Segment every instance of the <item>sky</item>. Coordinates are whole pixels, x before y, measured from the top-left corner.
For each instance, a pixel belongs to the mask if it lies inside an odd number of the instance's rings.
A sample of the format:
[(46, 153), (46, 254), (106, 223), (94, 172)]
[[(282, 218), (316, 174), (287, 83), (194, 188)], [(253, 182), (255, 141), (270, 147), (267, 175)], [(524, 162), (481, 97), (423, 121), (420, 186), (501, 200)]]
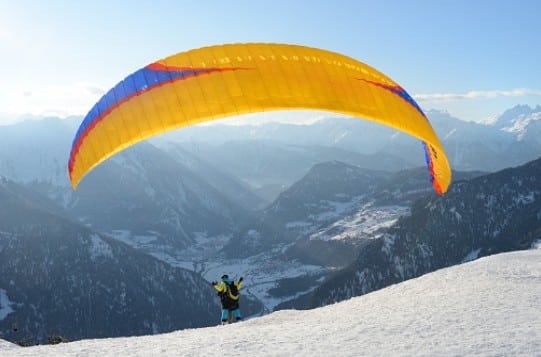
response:
[(541, 12), (541, 0), (386, 0), (376, 1), (354, 0), (240, 0), (236, 1), (114, 0), (73, 1), (69, 0), (0, 0), (0, 125), (24, 114), (65, 116), (72, 115), (85, 115), (103, 94), (126, 76), (149, 63), (176, 53), (209, 45), (240, 42), (268, 42), (291, 43), (326, 49), (344, 54), (366, 63), (390, 76), (411, 94), (425, 111), (432, 109), (444, 110), (464, 120), (482, 120), (489, 119), (518, 104), (541, 105), (541, 22), (538, 17)]
[(285, 310), (231, 325), (185, 330), (151, 336), (84, 340), (54, 345), (19, 347), (0, 339), (0, 354), (8, 356), (210, 356), (223, 355), (246, 356), (475, 356), (539, 356), (541, 352), (541, 310), (539, 306), (541, 291), (541, 252), (539, 248), (529, 250), (495, 255), (464, 264), (444, 269), (362, 296), (308, 311)]

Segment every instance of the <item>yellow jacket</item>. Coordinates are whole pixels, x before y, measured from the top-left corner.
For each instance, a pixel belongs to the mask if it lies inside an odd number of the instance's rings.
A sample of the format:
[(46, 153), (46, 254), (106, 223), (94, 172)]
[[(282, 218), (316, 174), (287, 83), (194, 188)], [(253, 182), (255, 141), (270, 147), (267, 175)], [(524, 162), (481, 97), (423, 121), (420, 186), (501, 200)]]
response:
[[(228, 289), (228, 286), (225, 281), (221, 281), (221, 283), (213, 285), (213, 286), (219, 293), (223, 293), (227, 291), (229, 296), (232, 300), (238, 300), (239, 298), (238, 292), (236, 295), (232, 293), (231, 289)], [(232, 281), (232, 284), (235, 285), (237, 292), (239, 291), (243, 284), (243, 281), (237, 282)]]

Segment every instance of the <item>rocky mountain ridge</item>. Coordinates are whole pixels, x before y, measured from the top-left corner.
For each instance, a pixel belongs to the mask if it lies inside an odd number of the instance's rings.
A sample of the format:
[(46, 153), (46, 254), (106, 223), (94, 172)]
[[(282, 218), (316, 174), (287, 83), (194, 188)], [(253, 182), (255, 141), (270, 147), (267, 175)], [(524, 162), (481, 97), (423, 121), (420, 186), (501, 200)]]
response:
[(402, 217), (380, 237), (372, 240), (364, 246), (355, 262), (341, 272), (335, 274), (313, 292), (277, 308), (309, 308), (321, 306), (371, 292), (380, 288), (442, 268), (480, 257), (515, 250), (526, 249), (541, 238), (541, 158), (521, 166), (455, 183), (447, 193), (441, 197), (433, 194), (417, 201), (411, 209), (411, 213)]

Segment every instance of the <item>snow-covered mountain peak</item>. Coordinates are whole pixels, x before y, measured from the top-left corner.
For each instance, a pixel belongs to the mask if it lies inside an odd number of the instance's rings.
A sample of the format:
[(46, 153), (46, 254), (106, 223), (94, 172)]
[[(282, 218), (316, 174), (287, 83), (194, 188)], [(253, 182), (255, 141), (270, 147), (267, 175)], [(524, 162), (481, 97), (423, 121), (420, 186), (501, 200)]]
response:
[(501, 130), (511, 133), (517, 133), (517, 140), (522, 140), (527, 132), (528, 127), (535, 122), (541, 120), (541, 111), (537, 112), (533, 112), (528, 114), (521, 114), (516, 117), (510, 121), (509, 126), (504, 126)]
[(541, 108), (539, 107), (533, 108), (527, 105), (517, 105), (512, 108), (507, 110), (499, 116), (494, 124), (496, 127), (500, 129), (508, 127), (512, 127), (517, 118), (522, 117), (528, 116), (532, 114), (537, 112), (541, 112)]

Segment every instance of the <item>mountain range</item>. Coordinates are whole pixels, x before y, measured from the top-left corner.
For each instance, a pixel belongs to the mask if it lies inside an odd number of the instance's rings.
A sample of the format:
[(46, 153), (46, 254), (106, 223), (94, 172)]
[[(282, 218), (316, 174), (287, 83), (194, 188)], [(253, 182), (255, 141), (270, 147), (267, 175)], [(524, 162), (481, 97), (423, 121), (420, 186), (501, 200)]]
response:
[[(398, 171), (425, 165), (420, 142), (408, 135), (370, 121), (339, 117), (328, 117), (309, 125), (299, 125), (276, 123), (247, 126), (220, 125), (206, 126), (193, 126), (158, 137), (151, 142), (159, 147), (171, 141), (180, 143), (188, 150), (207, 159), (211, 163), (257, 187), (262, 186), (281, 172), (284, 178), (272, 180), (289, 186), (304, 175), (313, 165), (325, 161), (337, 160), (376, 170)], [(441, 111), (430, 111), (426, 114), (442, 142), (453, 169), (464, 171), (495, 171), (518, 165), (537, 158), (541, 148), (540, 138), (541, 128), (541, 107), (517, 106), (506, 111), (490, 124), (463, 121)], [(288, 160), (279, 159), (286, 156)]]
[(524, 251), (500, 254), (444, 269), (349, 300), (308, 311), (289, 310), (276, 312), (233, 325), (184, 330), (150, 336), (98, 339), (90, 339), (48, 346), (19, 347), (0, 338), (0, 356), (46, 357), (95, 355), (104, 356), (209, 356), (228, 354), (252, 356), (307, 355), (320, 357), (333, 356), (446, 356), (450, 355), (485, 356), (538, 356), (541, 352), (541, 311), (538, 306), (541, 293), (541, 248)]
[[(427, 113), (442, 141), (452, 164), (454, 181), (447, 195), (439, 198), (431, 189), (420, 144), (414, 139), (385, 127), (359, 120), (330, 118), (311, 125), (269, 124), (253, 126), (214, 125), (189, 127), (133, 146), (103, 163), (87, 176), (74, 193), (67, 178), (66, 164), (72, 137), (81, 118), (49, 118), (0, 127), (0, 174), (2, 178), (0, 228), (1, 259), (0, 305), (9, 305), (11, 310), (0, 322), (5, 339), (21, 339), (22, 330), (40, 340), (56, 331), (73, 339), (146, 333), (213, 324), (219, 309), (209, 282), (226, 270), (236, 275), (247, 275), (243, 309), (247, 316), (285, 307), (308, 308), (344, 299), (471, 258), (512, 249), (521, 249), (535, 238), (539, 215), (525, 209), (539, 203), (535, 160), (512, 175), (491, 172), (510, 166), (517, 166), (541, 155), (540, 130), (541, 107), (518, 106), (506, 112), (492, 125), (463, 122), (439, 111)], [(101, 301), (96, 315), (79, 308), (82, 295), (89, 301)], [(504, 229), (523, 234), (506, 245), (500, 231)], [(477, 193), (484, 193), (484, 206), (475, 206)], [(490, 221), (496, 217), (507, 224), (503, 228)], [(152, 319), (157, 309), (168, 318)], [(125, 301), (142, 301), (139, 309)], [(191, 301), (173, 313), (180, 301)], [(122, 316), (131, 316), (130, 323), (121, 323)], [(190, 281), (187, 285), (177, 286), (179, 281)], [(468, 220), (476, 216), (478, 226)], [(62, 274), (57, 286), (52, 281)], [(459, 214), (464, 220), (451, 220)]]
[[(0, 284), (6, 299), (0, 299), (0, 310), (7, 309), (8, 313), (0, 322), (0, 333), (4, 338), (15, 341), (46, 342), (49, 335), (58, 334), (70, 340), (86, 338), (139, 335), (170, 331), (185, 328), (214, 325), (218, 321), (220, 308), (213, 288), (199, 274), (173, 266), (135, 249), (106, 235), (99, 233), (64, 215), (59, 211), (51, 211), (49, 199), (3, 177), (0, 182), (0, 246)], [(249, 299), (245, 299), (244, 309), (248, 312), (252, 309)]]
[(498, 253), (529, 248), (541, 237), (541, 159), (537, 159), (522, 166), (454, 183), (445, 196), (429, 195), (416, 201), (408, 214), (403, 216), (378, 239), (374, 239), (365, 244), (356, 259), (349, 267), (331, 276), (313, 292), (276, 308), (314, 308), (357, 296), (446, 267)]

